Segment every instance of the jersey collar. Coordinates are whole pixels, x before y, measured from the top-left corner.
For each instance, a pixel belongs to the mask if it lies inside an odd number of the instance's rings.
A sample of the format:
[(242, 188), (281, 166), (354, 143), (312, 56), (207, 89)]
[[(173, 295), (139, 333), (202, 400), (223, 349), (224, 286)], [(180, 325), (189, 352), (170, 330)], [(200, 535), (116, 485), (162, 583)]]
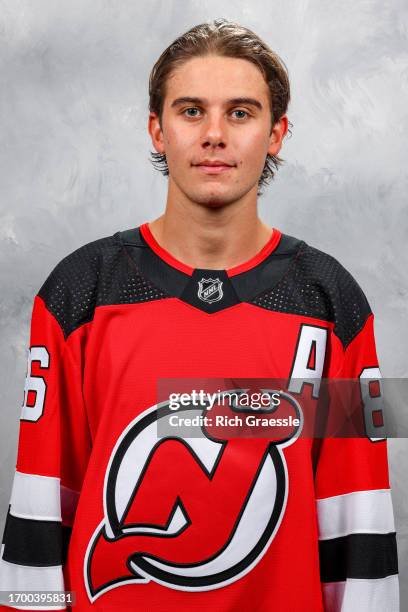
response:
[[(225, 270), (226, 276), (231, 277), (247, 271), (257, 266), (276, 249), (280, 241), (282, 234), (278, 229), (274, 228), (268, 241), (260, 251), (246, 262)], [(145, 241), (152, 250), (164, 261), (169, 265), (190, 276), (191, 277), (196, 269), (180, 261), (159, 245), (152, 233), (147, 222), (140, 226), (140, 232)]]

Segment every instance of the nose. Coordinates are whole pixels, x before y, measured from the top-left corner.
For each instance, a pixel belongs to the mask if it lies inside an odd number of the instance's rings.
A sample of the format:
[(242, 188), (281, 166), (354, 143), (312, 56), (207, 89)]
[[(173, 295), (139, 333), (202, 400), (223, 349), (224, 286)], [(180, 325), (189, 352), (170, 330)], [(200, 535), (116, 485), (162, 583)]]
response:
[(227, 138), (225, 120), (221, 113), (208, 113), (206, 119), (203, 123), (203, 127), (201, 137), (201, 143), (203, 148), (208, 149), (219, 147), (220, 148), (225, 148), (227, 143)]

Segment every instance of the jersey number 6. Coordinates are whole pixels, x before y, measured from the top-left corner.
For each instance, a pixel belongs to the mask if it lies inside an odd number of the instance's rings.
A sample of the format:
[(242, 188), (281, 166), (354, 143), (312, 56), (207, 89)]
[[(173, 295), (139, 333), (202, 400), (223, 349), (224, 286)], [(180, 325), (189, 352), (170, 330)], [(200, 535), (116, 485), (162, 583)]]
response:
[[(27, 369), (24, 390), (24, 401), (22, 407), (21, 420), (35, 422), (39, 420), (43, 413), (44, 406), (47, 387), (46, 383), (43, 377), (39, 376), (33, 376), (31, 370), (32, 362), (36, 361), (40, 363), (40, 369), (49, 369), (50, 356), (45, 346), (33, 346), (28, 350)], [(35, 398), (33, 401), (33, 393)]]

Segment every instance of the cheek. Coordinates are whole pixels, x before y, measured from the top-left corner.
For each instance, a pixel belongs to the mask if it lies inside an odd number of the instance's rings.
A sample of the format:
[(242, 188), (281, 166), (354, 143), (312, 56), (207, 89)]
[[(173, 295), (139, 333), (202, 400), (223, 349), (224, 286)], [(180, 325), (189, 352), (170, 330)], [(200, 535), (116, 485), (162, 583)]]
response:
[(180, 154), (185, 153), (187, 148), (192, 144), (193, 140), (192, 135), (184, 132), (182, 128), (169, 128), (164, 135), (164, 142), (165, 146), (171, 149), (167, 152), (171, 155), (176, 155)]
[(182, 170), (185, 164), (184, 162), (186, 154), (186, 147), (181, 144), (176, 134), (168, 134), (165, 140), (164, 145), (165, 153), (168, 164), (171, 168), (172, 174), (178, 173)]
[(266, 156), (269, 140), (268, 136), (263, 129), (255, 132), (247, 130), (249, 131), (245, 134), (241, 134), (240, 136), (233, 146), (238, 153), (239, 159), (243, 161), (248, 165), (254, 166), (258, 164), (259, 159), (267, 157)]

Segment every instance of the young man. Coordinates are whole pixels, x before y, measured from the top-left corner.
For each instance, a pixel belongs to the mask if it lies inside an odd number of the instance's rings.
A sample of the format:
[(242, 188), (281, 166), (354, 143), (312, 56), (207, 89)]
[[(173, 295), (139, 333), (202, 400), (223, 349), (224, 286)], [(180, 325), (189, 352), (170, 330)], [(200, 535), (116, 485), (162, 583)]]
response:
[[(222, 20), (194, 27), (166, 49), (151, 72), (149, 130), (155, 150), (154, 161), (169, 178), (165, 213), (154, 221), (87, 244), (58, 263), (35, 297), (17, 466), (1, 555), (1, 588), (13, 591), (75, 591), (77, 611), (187, 610), (316, 612), (320, 610), (397, 612), (398, 592), (395, 532), (388, 476), (386, 442), (382, 436), (312, 439), (293, 429), (285, 439), (241, 438), (201, 426), (201, 437), (183, 435), (181, 427), (159, 436), (159, 425), (169, 429), (172, 410), (157, 390), (164, 379), (286, 379), (293, 407), (302, 393), (317, 401), (322, 378), (358, 378), (377, 385), (377, 392), (362, 396), (367, 405), (380, 396), (379, 373), (373, 333), (373, 316), (363, 293), (348, 272), (333, 258), (261, 222), (256, 211), (258, 191), (281, 162), (278, 156), (288, 128), (289, 81), (283, 63), (251, 30)], [(190, 398), (181, 414), (202, 417)]]

